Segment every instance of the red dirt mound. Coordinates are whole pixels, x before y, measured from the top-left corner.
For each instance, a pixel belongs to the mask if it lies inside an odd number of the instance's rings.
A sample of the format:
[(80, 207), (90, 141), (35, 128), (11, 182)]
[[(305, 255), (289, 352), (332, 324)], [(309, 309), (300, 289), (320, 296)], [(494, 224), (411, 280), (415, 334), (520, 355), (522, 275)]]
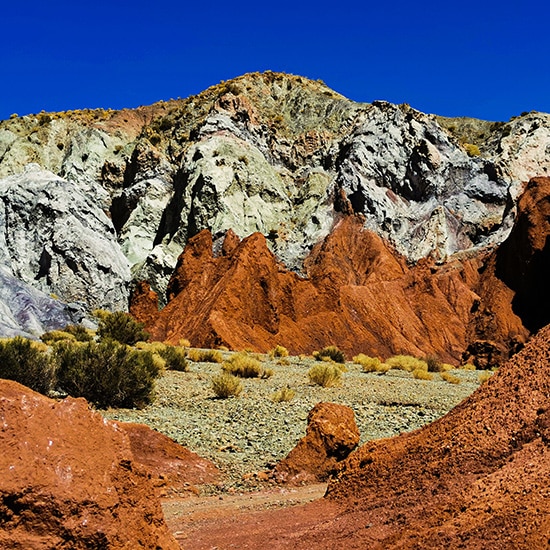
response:
[(90, 411), (85, 400), (68, 398), (58, 403), (11, 381), (0, 380), (0, 417), (2, 424), (0, 435), (0, 547), (18, 549), (82, 549), (86, 548), (139, 549), (159, 548), (174, 550), (179, 547), (168, 531), (148, 473), (133, 461), (127, 437), (117, 424), (106, 421), (97, 413)]
[(214, 483), (220, 481), (221, 473), (212, 462), (199, 456), (180, 445), (168, 437), (142, 424), (119, 422), (118, 426), (125, 431), (129, 439), (134, 461), (146, 467), (152, 477), (154, 485), (159, 488), (162, 496), (187, 492), (198, 494), (197, 484)]
[(356, 423), (353, 410), (349, 407), (343, 405), (331, 403), (317, 403), (308, 415), (308, 423), (305, 435), (287, 457), (279, 462), (273, 472), (274, 477), (279, 482), (295, 484), (307, 482), (324, 481), (334, 472), (337, 467), (359, 444), (360, 436)]
[(190, 549), (225, 548), (322, 549), (331, 550), (335, 548), (381, 550), (437, 549), (546, 550), (550, 547), (550, 326), (543, 329), (527, 346), (476, 392), (443, 418), (420, 430), (393, 438), (368, 443), (350, 455), (337, 478), (330, 482), (326, 497), (305, 506), (246, 514), (242, 511), (233, 518), (223, 518), (188, 529), (193, 537), (186, 540)]

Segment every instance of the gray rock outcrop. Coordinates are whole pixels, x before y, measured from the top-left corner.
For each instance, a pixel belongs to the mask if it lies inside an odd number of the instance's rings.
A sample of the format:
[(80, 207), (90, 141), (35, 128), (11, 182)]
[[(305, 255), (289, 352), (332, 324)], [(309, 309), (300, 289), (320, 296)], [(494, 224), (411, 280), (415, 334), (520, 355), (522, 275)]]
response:
[(23, 173), (0, 180), (0, 263), (15, 277), (45, 294), (57, 296), (64, 302), (82, 302), (87, 308), (126, 309), (128, 299), (129, 265), (118, 244), (112, 223), (100, 207), (78, 186), (42, 169), (37, 164), (30, 164)]
[[(210, 229), (217, 240), (230, 228), (242, 238), (257, 230), (266, 236), (271, 249), (286, 266), (303, 274), (303, 259), (330, 231), (342, 212), (363, 214), (366, 227), (383, 236), (412, 262), (427, 256), (443, 261), (454, 253), (494, 245), (506, 238), (515, 214), (515, 202), (525, 180), (550, 172), (550, 114), (528, 113), (504, 123), (442, 118), (384, 102), (369, 104), (353, 103), (320, 83), (294, 76), (267, 72), (240, 77), (185, 100), (164, 102), (134, 110), (46, 113), (0, 122), (0, 175), (2, 182), (4, 242), (0, 242), (0, 259), (12, 275), (47, 295), (53, 293), (66, 303), (84, 301), (87, 308), (127, 309), (128, 289), (136, 281), (147, 279), (164, 304), (164, 293), (178, 257), (188, 239), (203, 229)], [(38, 164), (42, 168), (23, 171), (29, 163)]]

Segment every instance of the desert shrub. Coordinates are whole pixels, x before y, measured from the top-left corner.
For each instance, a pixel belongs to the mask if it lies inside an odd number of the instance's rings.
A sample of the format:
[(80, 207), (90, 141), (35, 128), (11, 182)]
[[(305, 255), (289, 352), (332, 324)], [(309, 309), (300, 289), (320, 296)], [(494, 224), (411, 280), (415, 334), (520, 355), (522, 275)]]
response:
[(433, 375), (426, 370), (422, 368), (418, 368), (420, 369), (415, 369), (412, 373), (412, 374), (415, 379), (424, 380), (431, 380), (433, 379)]
[(16, 381), (36, 391), (47, 395), (53, 388), (55, 384), (55, 366), (49, 354), (43, 350), (40, 346), (29, 340), (18, 336), (14, 338), (5, 340), (0, 340), (0, 378)]
[(353, 357), (353, 362), (361, 366), (364, 373), (365, 372), (376, 372), (380, 367), (382, 363), (379, 358), (374, 357), (370, 357), (361, 353)]
[(85, 342), (93, 340), (93, 336), (92, 332), (81, 325), (68, 325), (64, 328), (64, 332), (68, 333), (74, 336), (77, 341)]
[(452, 365), (447, 363), (442, 363), (441, 366), (441, 371), (439, 372), (446, 372), (450, 371), (455, 370), (455, 366)]
[(427, 368), (428, 372), (443, 372), (443, 364), (436, 355), (429, 355), (424, 358), (424, 362), (427, 364)]
[(271, 400), (276, 403), (287, 402), (291, 401), (295, 396), (296, 392), (288, 386), (287, 386), (277, 391), (272, 395)]
[(282, 358), (277, 361), (277, 365), (283, 366), (287, 366), (291, 365), (291, 361), (286, 358)]
[(194, 362), (199, 362), (222, 363), (223, 361), (223, 357), (220, 351), (216, 350), (210, 350), (190, 349), (187, 353), (188, 359)]
[(40, 338), (44, 343), (50, 344), (57, 341), (66, 340), (70, 340), (75, 341), (76, 339), (74, 335), (68, 332), (59, 330), (54, 330), (43, 333)]
[(464, 148), (469, 157), (476, 157), (481, 155), (480, 149), (477, 145), (468, 143), (464, 143)]
[(170, 346), (166, 346), (161, 350), (158, 351), (159, 355), (166, 361), (165, 367), (166, 369), (178, 371), (185, 372), (189, 370), (188, 363), (186, 359), (186, 350), (181, 348)]
[(232, 355), (223, 365), (223, 370), (228, 373), (243, 378), (268, 378), (273, 375), (273, 371), (270, 369), (265, 369), (259, 360), (243, 352)]
[(97, 334), (100, 340), (104, 340), (109, 339), (114, 340), (123, 344), (132, 345), (139, 341), (147, 341), (149, 338), (149, 334), (143, 330), (144, 325), (135, 320), (130, 314), (120, 311), (112, 313), (108, 313), (99, 318)]
[(396, 355), (386, 360), (386, 364), (388, 364), (392, 369), (396, 369), (411, 372), (418, 369), (428, 370), (428, 366), (426, 362), (422, 359), (418, 359), (414, 357), (406, 355)]
[(289, 354), (288, 350), (284, 346), (278, 345), (276, 347), (271, 350), (270, 349), (269, 356), (272, 358), (280, 358), (287, 357)]
[(189, 348), (191, 345), (189, 340), (185, 338), (183, 338), (179, 340), (178, 345), (181, 347)]
[(329, 363), (314, 365), (308, 372), (308, 376), (311, 383), (325, 387), (332, 387), (340, 384), (342, 373), (341, 369), (337, 366)]
[(318, 360), (322, 361), (323, 360), (329, 359), (337, 363), (344, 364), (345, 362), (345, 358), (344, 353), (335, 346), (328, 346), (313, 353), (313, 357)]
[(142, 407), (151, 402), (154, 396), (155, 382), (161, 371), (161, 367), (155, 361), (151, 352), (134, 350), (113, 340), (106, 340), (98, 343), (94, 342), (82, 343), (58, 342), (54, 347), (54, 354), (58, 367), (57, 373), (59, 386), (73, 397), (83, 397), (100, 408), (113, 407)]
[(144, 351), (149, 351), (152, 353), (158, 353), (166, 348), (166, 344), (162, 342), (156, 341), (149, 342), (137, 341), (133, 347), (139, 350)]
[(225, 372), (212, 379), (212, 389), (218, 398), (227, 398), (233, 396), (238, 396), (241, 392), (243, 388), (239, 379), (226, 372)]
[(456, 384), (457, 384), (461, 383), (461, 379), (457, 376), (453, 375), (449, 372), (444, 372), (440, 373), (440, 375), (443, 380), (449, 383)]

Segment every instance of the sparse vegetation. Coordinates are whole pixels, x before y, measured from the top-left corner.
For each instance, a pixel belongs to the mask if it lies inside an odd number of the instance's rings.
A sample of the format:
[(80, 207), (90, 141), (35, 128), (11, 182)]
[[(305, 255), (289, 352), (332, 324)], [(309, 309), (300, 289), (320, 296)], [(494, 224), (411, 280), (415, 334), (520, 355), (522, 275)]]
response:
[(60, 330), (52, 330), (42, 334), (41, 339), (44, 343), (51, 344), (54, 342), (64, 340), (70, 340), (75, 341), (76, 339), (74, 335), (68, 332)]
[(433, 379), (433, 375), (425, 369), (421, 368), (417, 368), (412, 372), (412, 376), (416, 379), (422, 380), (426, 380), (428, 381)]
[(296, 392), (288, 386), (287, 386), (277, 391), (272, 395), (271, 400), (276, 403), (287, 402), (291, 401), (295, 396)]
[(199, 362), (222, 363), (223, 359), (222, 353), (218, 350), (208, 350), (194, 349), (190, 349), (187, 353), (188, 359), (194, 362)]
[(441, 373), (440, 374), (441, 378), (445, 381), (452, 384), (457, 384), (461, 383), (461, 379), (458, 377), (454, 375), (449, 372), (443, 372)]
[(321, 361), (329, 359), (336, 363), (345, 364), (345, 357), (344, 353), (335, 346), (331, 345), (313, 353), (313, 357), (318, 360)]
[(273, 371), (270, 369), (265, 369), (259, 360), (251, 356), (244, 352), (240, 352), (235, 354), (223, 364), (223, 370), (228, 373), (241, 378), (268, 378), (273, 375)]
[(311, 383), (325, 387), (331, 387), (341, 384), (342, 370), (336, 365), (328, 363), (324, 363), (322, 364), (314, 365), (308, 372), (308, 376)]
[(215, 394), (219, 398), (226, 398), (234, 396), (237, 397), (243, 390), (242, 384), (238, 378), (225, 372), (212, 379), (212, 388)]
[(424, 360), (420, 359), (407, 355), (396, 355), (386, 360), (386, 364), (390, 366), (390, 368), (394, 369), (403, 370), (408, 372), (412, 372), (418, 369), (428, 370), (428, 364)]
[(109, 339), (99, 343), (93, 342), (84, 343), (61, 341), (54, 345), (53, 354), (58, 366), (57, 375), (59, 386), (73, 397), (83, 397), (100, 408), (114, 407), (139, 408), (151, 402), (154, 396), (155, 381), (161, 371), (159, 364), (155, 361), (151, 352), (134, 350), (113, 340)]
[(186, 359), (186, 351), (184, 348), (180, 348), (168, 345), (165, 345), (164, 348), (159, 350), (158, 353), (164, 360), (166, 369), (184, 372), (188, 371), (189, 369), (188, 363)]
[(361, 353), (353, 357), (353, 363), (360, 365), (362, 368), (363, 372), (375, 372), (379, 370), (382, 363), (380, 359), (376, 357), (371, 357)]
[(429, 355), (424, 358), (424, 362), (426, 363), (428, 372), (433, 372), (437, 373), (445, 371), (444, 370), (443, 364), (436, 355)]
[(278, 358), (287, 357), (289, 354), (288, 350), (284, 346), (278, 345), (276, 347), (271, 350), (270, 351), (268, 355), (272, 358)]
[(18, 336), (11, 339), (0, 340), (0, 378), (16, 381), (36, 391), (47, 395), (53, 389), (55, 382), (55, 366), (49, 354), (44, 351), (42, 343), (36, 343), (24, 338)]

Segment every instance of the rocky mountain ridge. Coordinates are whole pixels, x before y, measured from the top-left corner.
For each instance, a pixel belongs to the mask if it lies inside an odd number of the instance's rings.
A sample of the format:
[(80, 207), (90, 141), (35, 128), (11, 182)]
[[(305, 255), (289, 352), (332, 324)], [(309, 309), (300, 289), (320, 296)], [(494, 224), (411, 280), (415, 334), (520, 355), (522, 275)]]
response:
[[(443, 119), (389, 103), (358, 104), (344, 98), (321, 83), (294, 76), (267, 72), (242, 76), (187, 99), (165, 102), (134, 110), (45, 113), (0, 122), (0, 182), (6, 243), (2, 260), (9, 274), (31, 287), (87, 310), (93, 307), (120, 309), (127, 306), (130, 289), (139, 281), (148, 281), (163, 306), (166, 302), (166, 293), (177, 259), (188, 240), (207, 228), (213, 236), (214, 255), (221, 249), (224, 236), (229, 229), (242, 239), (257, 231), (265, 236), (268, 247), (287, 268), (302, 276), (308, 273), (303, 260), (329, 235), (342, 216), (360, 215), (363, 227), (384, 239), (410, 264), (426, 258), (441, 264), (456, 256), (503, 243), (513, 224), (518, 196), (529, 177), (547, 174), (550, 167), (550, 114), (529, 113), (505, 123)], [(42, 204), (46, 199), (56, 204), (52, 216), (38, 215), (43, 210), (31, 208), (31, 214), (19, 215), (24, 205)]]

